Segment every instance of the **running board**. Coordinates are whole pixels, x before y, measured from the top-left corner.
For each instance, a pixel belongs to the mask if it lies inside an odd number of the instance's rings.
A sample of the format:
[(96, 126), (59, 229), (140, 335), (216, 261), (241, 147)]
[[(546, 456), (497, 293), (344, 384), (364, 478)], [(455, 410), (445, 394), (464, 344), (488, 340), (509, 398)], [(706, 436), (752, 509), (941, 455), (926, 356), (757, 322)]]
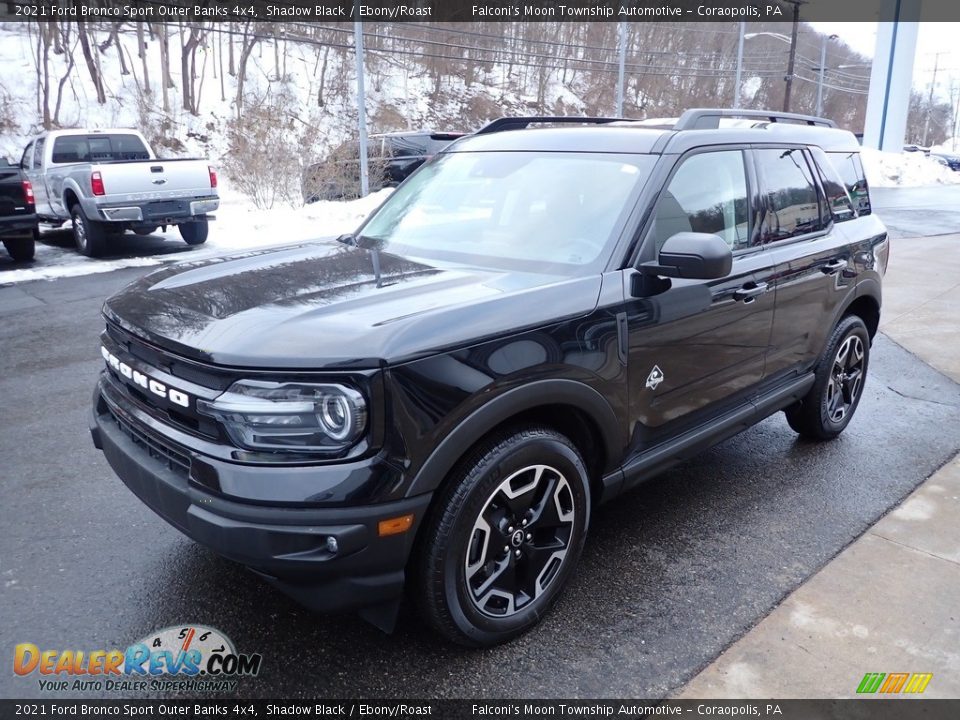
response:
[(722, 417), (688, 431), (643, 453), (623, 466), (622, 475), (615, 473), (604, 478), (606, 486), (603, 494), (605, 501), (622, 491), (632, 488), (681, 462), (687, 460), (706, 449), (748, 428), (776, 412), (785, 408), (804, 397), (815, 382), (814, 373), (808, 373), (774, 389), (761, 397), (752, 399), (748, 404), (739, 406)]

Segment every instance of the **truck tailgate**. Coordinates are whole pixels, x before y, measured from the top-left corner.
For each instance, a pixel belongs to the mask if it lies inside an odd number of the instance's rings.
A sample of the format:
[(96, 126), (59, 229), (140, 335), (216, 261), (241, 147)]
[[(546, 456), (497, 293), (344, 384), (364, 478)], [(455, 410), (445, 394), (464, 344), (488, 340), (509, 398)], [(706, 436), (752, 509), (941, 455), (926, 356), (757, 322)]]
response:
[(31, 215), (34, 211), (34, 207), (27, 204), (19, 168), (15, 166), (0, 165), (0, 217), (23, 215)]
[(210, 186), (209, 166), (206, 160), (145, 160), (98, 164), (93, 168), (101, 173), (106, 196), (117, 195), (137, 195), (147, 193), (162, 193), (166, 198), (176, 191), (183, 191), (185, 195), (210, 195), (215, 193)]

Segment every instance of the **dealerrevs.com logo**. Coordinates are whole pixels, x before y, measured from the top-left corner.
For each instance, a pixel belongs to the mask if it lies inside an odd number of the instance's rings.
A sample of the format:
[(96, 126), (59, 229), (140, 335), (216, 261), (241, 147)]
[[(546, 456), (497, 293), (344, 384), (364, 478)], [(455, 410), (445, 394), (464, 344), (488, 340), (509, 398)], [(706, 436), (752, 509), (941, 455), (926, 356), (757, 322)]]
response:
[(15, 674), (21, 676), (36, 676), (41, 691), (52, 692), (94, 691), (130, 694), (136, 692), (201, 691), (227, 692), (236, 689), (237, 677), (252, 677), (259, 673), (263, 655), (238, 653), (232, 641), (219, 630), (199, 625), (168, 626), (132, 644), (125, 649), (73, 650), (42, 649), (32, 643), (20, 643), (15, 646), (13, 668)]

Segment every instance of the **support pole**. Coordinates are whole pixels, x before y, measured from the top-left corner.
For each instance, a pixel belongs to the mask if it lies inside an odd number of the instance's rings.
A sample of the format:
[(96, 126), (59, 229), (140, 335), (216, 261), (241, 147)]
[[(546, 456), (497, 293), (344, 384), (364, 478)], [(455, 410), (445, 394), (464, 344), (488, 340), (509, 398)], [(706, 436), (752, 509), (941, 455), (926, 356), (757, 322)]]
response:
[(616, 97), (616, 117), (623, 117), (625, 74), (626, 36), (626, 22), (621, 20), (618, 24), (618, 77)]
[(361, 197), (365, 197), (369, 192), (369, 178), (367, 144), (367, 135), (365, 103), (364, 68), (364, 57), (362, 24), (359, 20), (355, 20), (354, 25), (355, 53), (357, 85), (358, 123), (359, 136)]
[(741, 83), (742, 75), (743, 53), (746, 26), (746, 22), (739, 22), (737, 54), (733, 108), (737, 109), (741, 107)]

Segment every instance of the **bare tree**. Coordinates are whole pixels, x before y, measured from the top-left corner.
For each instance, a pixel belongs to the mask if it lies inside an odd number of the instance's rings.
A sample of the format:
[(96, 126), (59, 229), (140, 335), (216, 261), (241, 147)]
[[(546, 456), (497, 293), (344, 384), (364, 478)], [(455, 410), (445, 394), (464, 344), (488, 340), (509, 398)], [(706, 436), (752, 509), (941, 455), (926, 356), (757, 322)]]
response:
[(136, 24), (138, 47), (138, 56), (141, 61), (143, 76), (143, 83), (144, 89), (147, 94), (151, 94), (151, 89), (149, 77), (149, 65), (147, 61), (146, 43), (144, 36), (143, 22), (137, 22)]
[(102, 78), (97, 63), (90, 46), (90, 39), (88, 36), (87, 23), (84, 21), (76, 21), (79, 41), (89, 73), (95, 89), (98, 103), (102, 105), (106, 103), (106, 97)]

